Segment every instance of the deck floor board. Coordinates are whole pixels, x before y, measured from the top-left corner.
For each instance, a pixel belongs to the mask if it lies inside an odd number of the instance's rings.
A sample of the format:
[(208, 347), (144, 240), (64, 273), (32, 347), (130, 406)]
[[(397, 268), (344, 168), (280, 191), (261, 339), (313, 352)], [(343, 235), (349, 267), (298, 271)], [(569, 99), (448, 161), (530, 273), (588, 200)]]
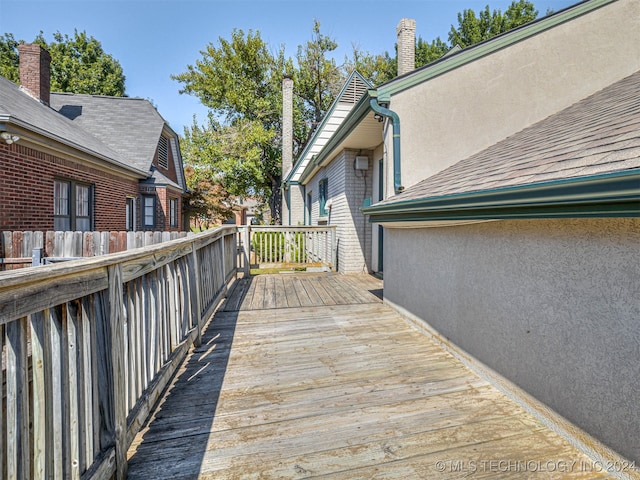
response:
[[(129, 451), (129, 479), (360, 478), (498, 478), (513, 475), (488, 462), (506, 460), (522, 469), (528, 462), (589, 465), (589, 459), (416, 329), (380, 301), (382, 282), (370, 276), (308, 275), (263, 275), (241, 280), (205, 330), (202, 345), (194, 349), (161, 399), (150, 419), (133, 441)], [(605, 473), (576, 470), (546, 473), (539, 478), (605, 478)], [(514, 477), (529, 478), (533, 472), (520, 471)]]

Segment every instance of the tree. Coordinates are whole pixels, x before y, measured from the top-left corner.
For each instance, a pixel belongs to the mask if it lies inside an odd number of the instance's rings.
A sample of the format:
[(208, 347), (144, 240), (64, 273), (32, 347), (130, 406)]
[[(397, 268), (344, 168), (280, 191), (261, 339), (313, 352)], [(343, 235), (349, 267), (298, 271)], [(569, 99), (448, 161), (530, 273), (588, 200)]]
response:
[(467, 47), (488, 39), (529, 22), (533, 20), (537, 17), (538, 13), (533, 4), (526, 0), (514, 0), (510, 5), (504, 14), (499, 9), (492, 12), (488, 4), (478, 15), (471, 9), (467, 9), (458, 14), (458, 26), (457, 28), (452, 25), (449, 34), (449, 42), (451, 47), (458, 45), (463, 48)]
[[(48, 44), (44, 38), (43, 31), (39, 33), (32, 43), (39, 44), (48, 50), (51, 55), (51, 91), (100, 95), (125, 96), (125, 77), (120, 63), (111, 55), (104, 52), (100, 42), (93, 37), (88, 36), (84, 31), (79, 33), (76, 29), (72, 38), (57, 31), (53, 36), (53, 41)], [(17, 83), (19, 82), (19, 60), (17, 46), (25, 41), (16, 41), (12, 34), (6, 34), (0, 37), (0, 74)]]
[(185, 130), (183, 144), (190, 153), (185, 155), (185, 160), (192, 165), (206, 166), (231, 195), (257, 198), (269, 204), (272, 222), (279, 223), (281, 210), (281, 198), (282, 80), (285, 75), (291, 76), (296, 84), (294, 103), (294, 156), (303, 148), (314, 128), (322, 119), (332, 102), (343, 81), (340, 70), (328, 56), (337, 46), (336, 42), (320, 32), (320, 23), (315, 21), (312, 39), (298, 48), (296, 69), (291, 59), (285, 59), (283, 47), (273, 55), (257, 32), (234, 29), (229, 40), (219, 37), (217, 45), (209, 43), (195, 64), (187, 66), (187, 71), (171, 77), (184, 85), (179, 92), (197, 96), (211, 111), (207, 124), (200, 126), (194, 121), (193, 125)]
[(185, 212), (194, 223), (196, 228), (200, 230), (206, 230), (212, 225), (218, 224), (226, 220), (232, 213), (230, 196), (221, 183), (215, 181), (215, 177), (208, 175), (204, 175), (191, 165), (185, 168), (185, 176), (189, 191), (186, 201), (186, 207)]
[(285, 62), (283, 49), (273, 56), (258, 32), (249, 31), (246, 35), (242, 30), (234, 29), (230, 41), (220, 37), (217, 46), (210, 43), (194, 66), (188, 64), (186, 72), (171, 77), (184, 85), (180, 92), (195, 95), (212, 111), (207, 124), (201, 127), (195, 120), (191, 128), (185, 128), (183, 143), (189, 153), (184, 157), (188, 164), (205, 167), (219, 179), (225, 189), (232, 195), (256, 197), (269, 204), (272, 216), (275, 221), (279, 220), (280, 205), (281, 155), (281, 117), (282, 105), (281, 84), (285, 71), (292, 68), (290, 63)]
[(391, 57), (386, 51), (382, 54), (371, 54), (370, 52), (362, 50), (353, 43), (351, 57), (346, 57), (342, 69), (345, 77), (349, 75), (353, 70), (356, 70), (374, 85), (379, 85), (395, 77), (397, 70), (397, 58)]
[(18, 43), (14, 38), (12, 34), (6, 33), (0, 37), (0, 75), (15, 83), (19, 83), (19, 58), (17, 50)]
[(330, 53), (336, 49), (338, 45), (335, 40), (321, 33), (319, 20), (315, 20), (312, 32), (312, 38), (303, 45), (298, 46), (297, 55), (297, 67), (293, 76), (296, 94), (303, 101), (303, 118), (308, 127), (307, 141), (330, 107), (341, 87), (344, 80), (344, 76), (336, 64), (335, 60), (329, 57)]
[(415, 60), (416, 68), (432, 62), (440, 58), (449, 51), (450, 47), (438, 37), (429, 43), (425, 41), (419, 36), (416, 43)]

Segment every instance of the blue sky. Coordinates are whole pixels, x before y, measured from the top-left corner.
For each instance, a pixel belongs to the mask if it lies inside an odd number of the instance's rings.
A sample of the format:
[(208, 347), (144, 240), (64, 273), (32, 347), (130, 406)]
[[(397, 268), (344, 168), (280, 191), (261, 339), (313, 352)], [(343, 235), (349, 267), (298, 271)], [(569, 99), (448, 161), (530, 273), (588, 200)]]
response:
[[(399, 20), (404, 17), (416, 19), (417, 35), (428, 41), (439, 36), (446, 41), (451, 24), (457, 25), (457, 13), (467, 8), (477, 11), (489, 4), (492, 9), (506, 10), (511, 0), (424, 0), (420, 1), (398, 0), (269, 0), (255, 1), (233, 0), (184, 1), (168, 0), (50, 0), (46, 1), (24, 0), (0, 0), (0, 33), (12, 33), (17, 40), (32, 41), (41, 30), (50, 42), (55, 31), (71, 35), (75, 29), (86, 32), (100, 41), (104, 50), (121, 62), (126, 78), (126, 93), (130, 96), (150, 99), (177, 133), (182, 134), (184, 125), (191, 125), (194, 113), (202, 123), (207, 111), (195, 97), (179, 94), (180, 84), (169, 77), (185, 71), (188, 64), (194, 64), (208, 43), (217, 44), (219, 37), (228, 38), (234, 28), (258, 31), (274, 52), (283, 44), (287, 56), (294, 56), (298, 46), (310, 39), (314, 19), (321, 21), (321, 31), (335, 39), (340, 45), (334, 56), (339, 64), (355, 43), (361, 49), (372, 53), (393, 52), (395, 41), (395, 28)], [(550, 8), (557, 11), (577, 2), (573, 0), (533, 0), (541, 16)]]

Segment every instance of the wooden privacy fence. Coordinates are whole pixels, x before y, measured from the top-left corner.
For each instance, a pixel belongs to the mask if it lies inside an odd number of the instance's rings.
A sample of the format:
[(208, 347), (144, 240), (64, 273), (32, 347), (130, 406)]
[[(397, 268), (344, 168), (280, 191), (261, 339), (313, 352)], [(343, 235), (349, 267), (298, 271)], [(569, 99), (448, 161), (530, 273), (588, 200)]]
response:
[(21, 268), (32, 264), (32, 257), (34, 249), (42, 249), (42, 254), (44, 261), (65, 258), (89, 257), (108, 254), (161, 243), (188, 236), (189, 232), (172, 232), (150, 231), (124, 232), (112, 231), (96, 232), (58, 231), (2, 231), (0, 235), (0, 269), (6, 269)]
[(2, 368), (3, 390), (0, 401), (0, 479), (122, 479), (126, 477), (126, 451), (157, 399), (192, 344), (199, 344), (201, 329), (236, 276), (237, 227), (224, 227), (142, 249), (40, 267), (0, 272), (0, 343), (2, 347)]
[(327, 269), (335, 270), (337, 242), (335, 226), (303, 227), (269, 226), (246, 226), (243, 234), (251, 248), (249, 262), (253, 268), (294, 268), (323, 267)]

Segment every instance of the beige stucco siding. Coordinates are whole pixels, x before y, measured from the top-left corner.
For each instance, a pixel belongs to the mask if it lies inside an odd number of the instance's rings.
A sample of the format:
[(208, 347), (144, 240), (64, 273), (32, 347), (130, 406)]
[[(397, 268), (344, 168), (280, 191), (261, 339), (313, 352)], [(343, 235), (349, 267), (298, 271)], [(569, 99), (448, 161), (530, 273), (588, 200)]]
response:
[(640, 462), (640, 412), (638, 408), (640, 351), (640, 219), (572, 219), (568, 220), (529, 220), (499, 221), (452, 227), (385, 230), (385, 299), (402, 307), (425, 321), (442, 335), (546, 404), (566, 418), (626, 457)]
[[(469, 156), (631, 74), (640, 69), (640, 2), (636, 0), (621, 0), (582, 16), (392, 96), (390, 107), (399, 114), (401, 120), (402, 184), (408, 187)], [(385, 142), (390, 149), (392, 144), (389, 130)], [(388, 184), (392, 184), (392, 169), (388, 168)]]

